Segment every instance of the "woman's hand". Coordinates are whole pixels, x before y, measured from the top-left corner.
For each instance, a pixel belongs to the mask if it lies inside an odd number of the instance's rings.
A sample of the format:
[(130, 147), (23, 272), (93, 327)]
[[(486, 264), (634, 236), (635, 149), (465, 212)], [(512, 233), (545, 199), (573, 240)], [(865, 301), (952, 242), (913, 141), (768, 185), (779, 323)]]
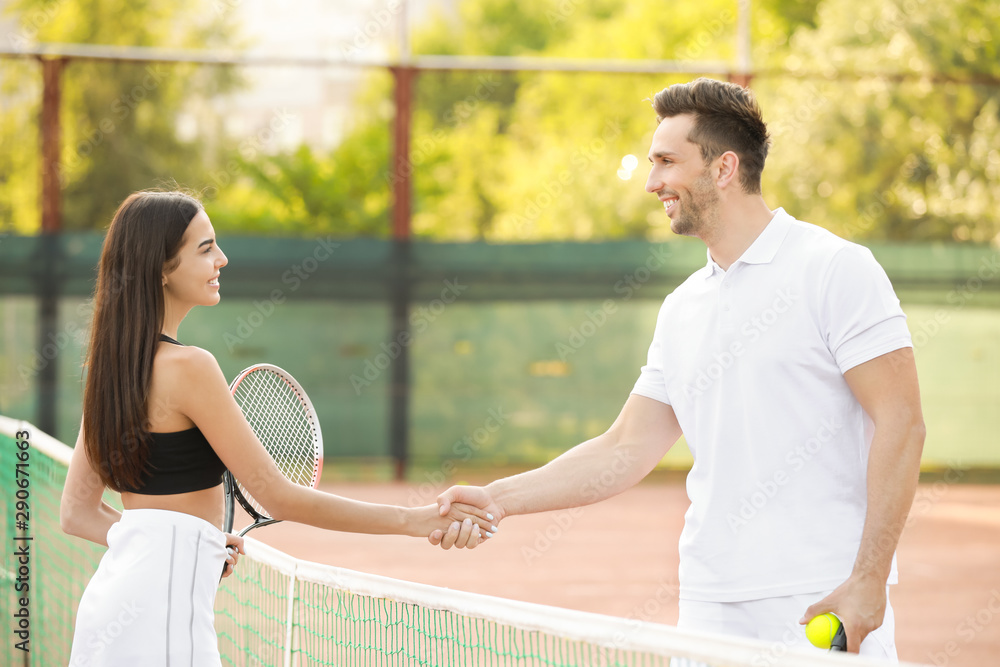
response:
[(231, 533), (225, 533), (227, 554), (226, 565), (222, 577), (224, 578), (230, 576), (234, 571), (240, 554), (245, 554), (244, 545), (244, 538)]
[(497, 528), (487, 513), (474, 507), (456, 505), (445, 516), (441, 516), (438, 505), (429, 505), (414, 510), (417, 514), (417, 522), (420, 527), (419, 534), (426, 536), (432, 544), (439, 544), (446, 549), (452, 547), (472, 549), (495, 534)]
[[(438, 497), (439, 514), (448, 517), (457, 517), (471, 516), (490, 521), (490, 531), (486, 534), (491, 537), (497, 532), (497, 526), (503, 517), (503, 512), (491, 497), (486, 489), (482, 487), (462, 486), (454, 486)], [(462, 536), (456, 526), (452, 524), (448, 531), (436, 530), (427, 537), (431, 545), (439, 545), (446, 550), (454, 546), (460, 547)]]

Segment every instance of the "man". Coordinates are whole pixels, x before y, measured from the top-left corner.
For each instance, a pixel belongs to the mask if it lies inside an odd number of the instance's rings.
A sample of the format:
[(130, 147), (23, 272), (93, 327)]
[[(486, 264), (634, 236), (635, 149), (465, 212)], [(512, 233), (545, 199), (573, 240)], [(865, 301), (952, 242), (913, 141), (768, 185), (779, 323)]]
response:
[[(580, 444), (543, 467), (480, 487), (452, 487), (438, 499), (443, 513), (454, 502), (480, 507), (495, 518), (578, 506), (616, 495), (640, 481), (684, 433), (695, 459), (686, 484), (691, 502), (680, 541), (679, 627), (807, 645), (799, 624), (829, 610), (842, 618), (851, 652), (896, 659), (887, 585), (896, 582), (894, 552), (916, 489), (924, 432), (912, 346), (899, 303), (886, 276), (868, 250), (765, 205), (759, 183), (770, 140), (753, 93), (734, 84), (700, 79), (664, 89), (652, 101), (658, 120), (649, 155), (652, 166), (645, 189), (662, 201), (674, 232), (700, 238), (708, 247), (707, 263), (666, 298), (660, 311), (646, 363), (617, 420), (606, 433)], [(460, 532), (453, 529), (441, 537), (445, 548)], [(607, 485), (607, 470), (616, 470), (615, 481)]]

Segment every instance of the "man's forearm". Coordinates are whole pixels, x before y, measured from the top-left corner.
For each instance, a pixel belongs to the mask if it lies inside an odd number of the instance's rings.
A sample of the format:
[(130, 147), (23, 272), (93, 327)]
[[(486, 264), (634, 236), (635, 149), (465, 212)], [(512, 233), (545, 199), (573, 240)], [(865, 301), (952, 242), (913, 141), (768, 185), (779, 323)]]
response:
[(852, 576), (870, 579), (884, 586), (890, 572), (892, 559), (914, 497), (919, 477), (919, 467), (925, 432), (922, 420), (916, 419), (876, 428), (869, 457), (867, 487), (868, 508), (862, 538)]
[(612, 431), (582, 443), (540, 468), (496, 481), (488, 485), (487, 489), (493, 499), (503, 510), (505, 516), (562, 509), (595, 503), (618, 494), (636, 484), (655, 466), (665, 452), (650, 452), (642, 444), (620, 440)]

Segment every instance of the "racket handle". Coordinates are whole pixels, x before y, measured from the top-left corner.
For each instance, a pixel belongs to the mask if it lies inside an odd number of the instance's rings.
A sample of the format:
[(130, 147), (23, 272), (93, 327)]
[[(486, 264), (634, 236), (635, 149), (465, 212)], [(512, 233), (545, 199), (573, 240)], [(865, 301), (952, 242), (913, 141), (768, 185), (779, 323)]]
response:
[[(229, 565), (227, 561), (224, 561), (221, 574), (220, 572), (220, 582), (223, 577), (225, 573), (226, 567)], [(230, 545), (226, 547), (227, 554), (234, 554), (234, 546)]]
[(831, 641), (830, 650), (832, 652), (847, 652), (847, 641), (846, 632), (843, 625), (841, 624)]

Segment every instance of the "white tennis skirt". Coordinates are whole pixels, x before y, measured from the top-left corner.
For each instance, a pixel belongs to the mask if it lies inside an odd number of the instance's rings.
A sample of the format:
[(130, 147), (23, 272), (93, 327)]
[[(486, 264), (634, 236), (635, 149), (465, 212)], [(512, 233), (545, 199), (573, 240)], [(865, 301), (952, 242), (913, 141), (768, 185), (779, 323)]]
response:
[(221, 662), (214, 622), (214, 602), (226, 555), (224, 534), (216, 527), (200, 518), (179, 512), (151, 509), (124, 510), (120, 521), (112, 526), (107, 536), (109, 547), (82, 597), (78, 611), (69, 667), (105, 667), (131, 665), (155, 667), (219, 667)]

